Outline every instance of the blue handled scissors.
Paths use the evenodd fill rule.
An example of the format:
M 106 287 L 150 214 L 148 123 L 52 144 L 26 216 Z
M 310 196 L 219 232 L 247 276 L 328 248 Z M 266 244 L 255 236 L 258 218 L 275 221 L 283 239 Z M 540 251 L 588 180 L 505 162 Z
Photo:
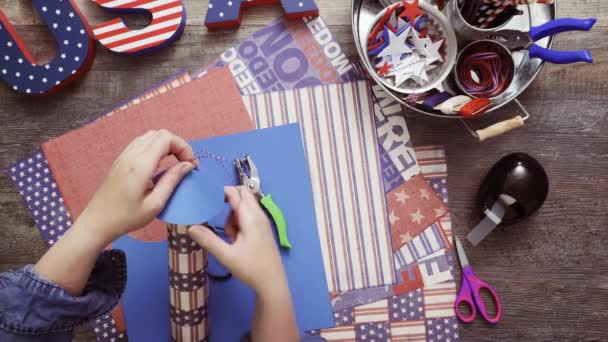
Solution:
M 593 59 L 589 50 L 569 51 L 558 51 L 544 48 L 534 43 L 538 40 L 564 32 L 577 31 L 588 31 L 593 27 L 597 20 L 594 18 L 585 19 L 565 18 L 555 19 L 540 26 L 531 28 L 529 32 L 525 32 L 516 30 L 502 30 L 491 33 L 488 38 L 492 39 L 508 48 L 510 51 L 525 49 L 529 51 L 530 58 L 539 58 L 544 61 L 556 64 L 567 64 L 579 62 L 593 63 Z

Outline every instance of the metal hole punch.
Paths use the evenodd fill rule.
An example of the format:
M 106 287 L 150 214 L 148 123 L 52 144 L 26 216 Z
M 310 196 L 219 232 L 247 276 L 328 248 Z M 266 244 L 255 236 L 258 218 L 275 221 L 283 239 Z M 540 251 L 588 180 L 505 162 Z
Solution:
M 282 248 L 291 249 L 291 244 L 288 239 L 286 222 L 283 214 L 281 210 L 274 201 L 271 195 L 265 195 L 261 190 L 261 182 L 257 167 L 250 156 L 246 155 L 243 159 L 235 159 L 235 166 L 237 169 L 241 184 L 249 188 L 273 219 L 276 227 L 279 239 L 279 243 Z

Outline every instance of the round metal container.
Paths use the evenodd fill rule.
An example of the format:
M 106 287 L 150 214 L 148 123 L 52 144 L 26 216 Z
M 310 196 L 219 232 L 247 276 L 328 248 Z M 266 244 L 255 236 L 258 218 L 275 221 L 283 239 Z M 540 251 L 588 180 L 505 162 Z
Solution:
M 377 83 L 390 95 L 405 106 L 419 113 L 438 117 L 454 119 L 462 119 L 456 115 L 449 115 L 436 111 L 427 111 L 411 106 L 404 101 L 404 95 L 388 88 L 376 79 L 375 72 L 367 62 L 365 46 L 367 38 L 364 33 L 369 32 L 375 23 L 376 15 L 386 7 L 377 0 L 353 0 L 352 7 L 352 22 L 354 38 L 358 52 L 361 57 L 364 66 Z M 506 105 L 517 98 L 534 80 L 540 71 L 544 63 L 539 59 L 530 59 L 526 50 L 512 52 L 515 68 L 515 74 L 510 86 L 499 96 L 492 99 L 492 104 L 484 116 Z M 541 25 L 556 18 L 556 4 L 550 5 L 521 5 L 517 8 L 523 11 L 523 15 L 516 16 L 500 27 L 489 30 L 482 30 L 490 33 L 502 29 L 512 29 L 524 31 L 529 31 L 531 27 Z M 461 94 L 452 77 L 448 77 L 442 84 L 445 90 L 455 94 Z M 551 48 L 554 40 L 551 36 L 535 42 L 540 46 L 546 48 Z M 466 35 L 460 35 L 458 45 L 458 51 L 468 43 Z M 444 11 L 450 19 L 449 6 L 453 6 L 457 1 L 451 0 Z M 435 0 L 419 0 L 428 4 L 435 5 Z

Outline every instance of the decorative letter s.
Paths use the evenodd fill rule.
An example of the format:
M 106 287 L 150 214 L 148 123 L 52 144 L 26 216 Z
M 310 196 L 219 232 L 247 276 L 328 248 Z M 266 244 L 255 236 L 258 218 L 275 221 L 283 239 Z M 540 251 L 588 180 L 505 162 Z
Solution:
M 180 37 L 186 25 L 186 12 L 181 0 L 93 0 L 96 4 L 116 12 L 125 14 L 132 13 L 150 13 L 152 17 L 151 24 L 142 29 L 132 30 L 127 27 L 122 19 L 118 18 L 93 27 L 94 36 L 103 46 L 116 53 L 127 55 L 142 54 L 149 53 L 163 48 L 169 45 Z

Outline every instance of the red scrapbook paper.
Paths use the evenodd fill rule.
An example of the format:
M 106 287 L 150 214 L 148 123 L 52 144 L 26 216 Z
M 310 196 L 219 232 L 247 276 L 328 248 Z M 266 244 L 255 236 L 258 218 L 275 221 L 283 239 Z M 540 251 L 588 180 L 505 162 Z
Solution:
M 85 126 L 43 144 L 42 148 L 71 217 L 75 220 L 83 210 L 119 154 L 133 139 L 149 130 L 165 128 L 188 140 L 200 139 L 230 134 L 255 129 L 242 100 L 239 90 L 229 70 L 221 69 L 170 91 L 154 97 L 136 106 L 131 107 L 116 115 L 106 116 Z M 157 220 L 138 232 L 144 240 L 159 240 L 166 239 L 166 226 Z

